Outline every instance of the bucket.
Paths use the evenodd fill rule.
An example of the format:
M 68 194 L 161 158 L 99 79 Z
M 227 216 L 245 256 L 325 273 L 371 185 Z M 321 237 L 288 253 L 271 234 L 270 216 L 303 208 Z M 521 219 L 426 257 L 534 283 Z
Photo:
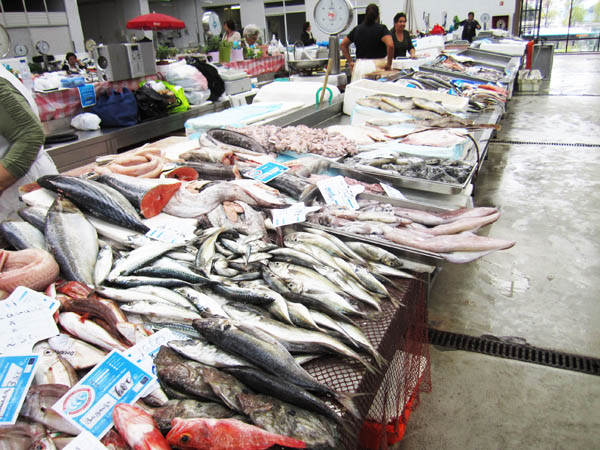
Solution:
M 221 46 L 219 49 L 219 62 L 221 63 L 225 63 L 230 62 L 231 58 L 231 55 L 232 47 L 228 46 Z

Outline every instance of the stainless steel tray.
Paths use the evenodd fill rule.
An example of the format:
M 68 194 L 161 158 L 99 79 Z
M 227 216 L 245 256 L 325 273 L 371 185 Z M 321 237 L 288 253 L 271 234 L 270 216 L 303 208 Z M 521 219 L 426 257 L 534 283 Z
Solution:
M 485 83 L 490 83 L 494 81 L 481 77 L 474 76 L 460 72 L 455 72 L 448 70 L 441 69 L 427 64 L 423 64 L 425 65 L 421 65 L 419 69 L 425 71 L 447 76 L 454 79 L 460 79 L 464 80 L 477 81 Z M 509 84 L 514 78 L 514 74 L 512 76 L 505 74 L 498 82 Z
M 410 177 L 395 175 L 388 175 L 373 171 L 369 171 L 365 169 L 357 169 L 346 166 L 340 163 L 332 163 L 331 168 L 335 169 L 344 174 L 362 181 L 367 177 L 372 181 L 378 182 L 383 181 L 393 186 L 398 187 L 449 195 L 458 194 L 462 192 L 470 183 L 477 169 L 477 164 L 474 165 L 466 180 L 461 184 L 453 184 Z
M 288 60 L 287 62 L 290 67 L 296 70 L 304 70 L 315 69 L 320 68 L 326 66 L 328 62 L 327 57 L 322 59 L 302 60 Z
M 498 53 L 490 52 L 483 50 L 469 48 L 469 49 L 459 52 L 458 55 L 465 56 L 472 58 L 477 61 L 479 61 L 504 67 L 509 67 L 513 61 L 514 56 L 507 55 L 503 55 Z

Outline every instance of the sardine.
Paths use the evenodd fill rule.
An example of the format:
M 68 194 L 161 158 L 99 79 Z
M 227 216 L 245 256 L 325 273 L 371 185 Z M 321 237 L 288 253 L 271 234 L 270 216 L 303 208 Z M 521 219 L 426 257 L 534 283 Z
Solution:
M 94 285 L 97 286 L 101 285 L 106 279 L 111 270 L 113 262 L 113 248 L 109 245 L 104 245 L 99 250 L 93 274 Z
M 242 305 L 226 304 L 224 309 L 232 319 L 242 323 L 245 327 L 250 326 L 255 327 L 274 337 L 280 341 L 293 346 L 294 351 L 315 353 L 320 352 L 331 352 L 354 359 L 362 364 L 369 370 L 375 372 L 374 367 L 360 355 L 341 342 L 324 333 L 290 326 L 260 315 Z
M 77 281 L 93 286 L 93 274 L 98 252 L 98 243 L 96 230 L 74 204 L 68 200 L 58 197 L 51 207 L 46 218 L 45 235 L 48 247 L 58 263 L 64 276 L 69 280 Z
M 108 280 L 111 281 L 115 278 L 127 275 L 131 273 L 140 267 L 158 258 L 165 253 L 181 246 L 181 244 L 176 244 L 157 242 L 151 242 L 130 252 L 127 256 L 117 261 L 108 276 Z
M 148 227 L 142 223 L 138 214 L 135 209 L 124 196 L 113 188 L 91 180 L 85 180 L 80 178 L 58 175 L 47 175 L 38 179 L 38 183 L 43 187 L 57 192 L 59 191 L 79 207 L 93 216 L 124 227 L 143 233 L 150 231 Z
M 46 245 L 44 236 L 42 232 L 32 225 L 25 221 L 17 220 L 6 220 L 0 223 L 0 233 L 8 243 L 10 243 L 15 250 L 20 250 L 28 248 L 37 248 L 42 250 L 46 250 Z

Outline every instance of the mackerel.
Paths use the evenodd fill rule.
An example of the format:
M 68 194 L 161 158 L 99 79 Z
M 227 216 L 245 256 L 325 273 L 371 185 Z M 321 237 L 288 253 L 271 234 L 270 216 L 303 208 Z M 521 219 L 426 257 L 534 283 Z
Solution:
M 42 232 L 44 231 L 45 223 L 46 216 L 48 211 L 48 208 L 40 206 L 28 206 L 18 210 L 18 215 L 24 220 L 32 225 L 37 229 Z
M 165 253 L 178 247 L 181 247 L 181 244 L 177 244 L 157 242 L 151 242 L 130 252 L 127 256 L 117 261 L 111 272 L 109 273 L 108 280 L 111 281 L 118 277 L 130 274 L 138 268 L 158 258 Z
M 93 272 L 98 252 L 98 243 L 96 230 L 74 204 L 68 200 L 58 197 L 50 208 L 46 218 L 45 235 L 49 249 L 58 263 L 64 276 L 69 280 L 76 281 L 93 286 Z
M 5 239 L 9 243 L 17 250 L 21 250 L 29 248 L 35 248 L 43 250 L 46 250 L 46 244 L 44 236 L 42 232 L 32 225 L 25 221 L 17 220 L 5 220 L 0 223 L 0 233 Z
M 147 276 L 151 276 L 161 278 L 175 278 L 186 281 L 193 284 L 203 284 L 211 281 L 210 280 L 193 271 L 187 266 L 169 257 L 161 257 L 149 266 L 144 266 L 134 271 L 134 275 Z

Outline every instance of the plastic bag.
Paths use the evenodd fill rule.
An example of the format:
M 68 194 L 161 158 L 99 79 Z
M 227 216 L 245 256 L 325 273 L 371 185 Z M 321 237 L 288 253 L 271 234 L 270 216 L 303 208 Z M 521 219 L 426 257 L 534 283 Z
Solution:
M 96 130 L 100 128 L 101 119 L 98 115 L 91 113 L 84 113 L 74 116 L 70 122 L 70 126 L 78 130 Z
M 185 95 L 184 89 L 180 86 L 169 83 L 165 81 L 161 81 L 175 96 L 177 100 L 177 105 L 172 105 L 169 109 L 169 114 L 180 112 L 184 112 L 188 110 L 190 106 L 188 101 Z
M 58 73 L 54 73 L 50 72 L 34 79 L 34 90 L 39 91 L 46 91 L 58 89 L 61 87 L 61 79 L 65 77 Z
M 190 105 L 198 105 L 203 103 L 209 99 L 211 91 L 207 89 L 208 90 L 185 90 L 185 95 Z
M 207 80 L 201 72 L 195 67 L 186 63 L 183 59 L 182 61 L 169 65 L 165 74 L 165 77 L 168 82 L 182 87 L 187 90 L 188 89 L 204 90 L 208 89 L 208 84 Z

